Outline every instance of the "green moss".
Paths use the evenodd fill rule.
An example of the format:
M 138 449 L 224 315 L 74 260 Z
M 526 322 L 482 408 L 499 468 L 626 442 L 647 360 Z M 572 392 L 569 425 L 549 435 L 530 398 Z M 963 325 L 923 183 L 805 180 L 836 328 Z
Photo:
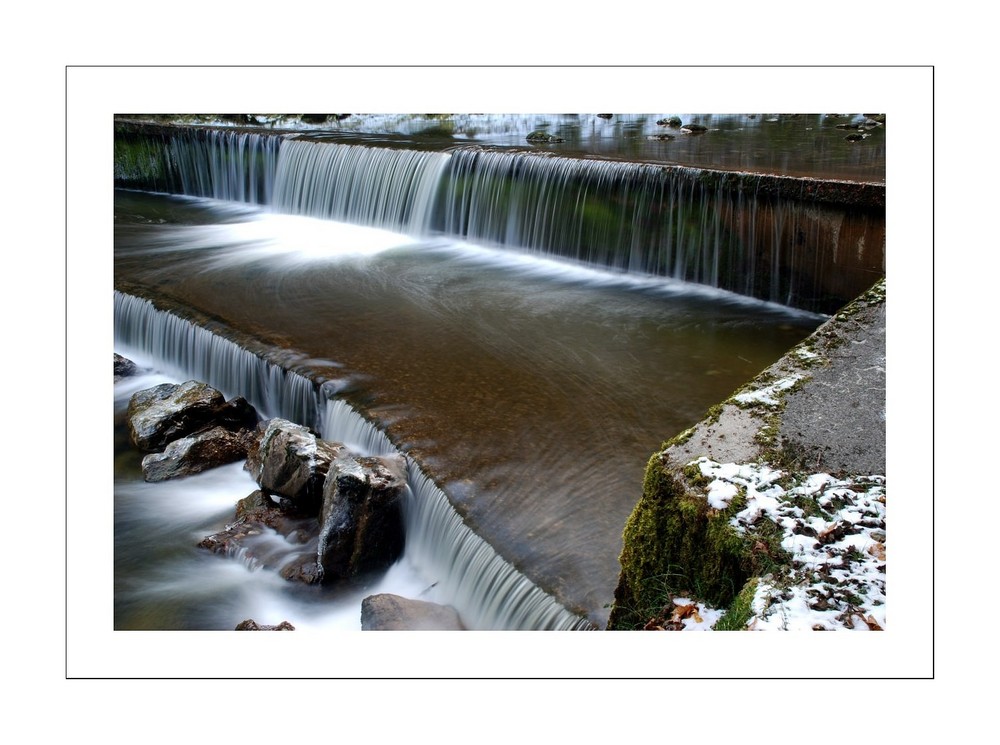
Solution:
M 752 603 L 758 584 L 758 578 L 751 578 L 744 586 L 727 611 L 716 623 L 713 627 L 714 630 L 726 631 L 731 630 L 745 630 L 752 615 Z
M 664 464 L 660 453 L 650 459 L 644 481 L 644 493 L 627 522 L 623 533 L 624 546 L 620 559 L 622 570 L 608 627 L 612 629 L 640 629 L 648 619 L 658 614 L 674 595 L 694 596 L 717 607 L 728 605 L 747 579 L 747 569 L 753 567 L 750 537 L 739 533 L 730 524 L 730 517 L 745 506 L 745 495 L 734 499 L 730 507 L 722 511 L 711 508 L 702 493 L 707 481 L 696 467 L 679 472 Z

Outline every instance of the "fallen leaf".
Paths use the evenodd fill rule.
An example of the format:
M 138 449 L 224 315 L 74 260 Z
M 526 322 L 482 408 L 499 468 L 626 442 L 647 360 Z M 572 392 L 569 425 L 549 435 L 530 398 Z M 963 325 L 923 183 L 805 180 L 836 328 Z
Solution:
M 697 608 L 697 603 L 693 603 L 682 606 L 677 606 L 674 611 L 674 619 L 680 620 L 696 614 Z
M 886 561 L 885 550 L 885 545 L 882 543 L 876 543 L 869 547 L 867 551 L 870 555 L 874 556 L 878 561 Z

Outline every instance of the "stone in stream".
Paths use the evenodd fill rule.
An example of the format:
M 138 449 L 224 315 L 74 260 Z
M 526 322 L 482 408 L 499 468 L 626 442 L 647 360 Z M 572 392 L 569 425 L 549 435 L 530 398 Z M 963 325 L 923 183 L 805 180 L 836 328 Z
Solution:
M 345 579 L 388 568 L 403 553 L 404 531 L 402 516 L 402 498 L 406 487 L 405 464 L 401 457 L 363 457 L 346 454 L 331 463 L 323 488 L 323 500 L 320 518 L 320 535 L 317 556 L 323 580 Z
M 457 612 L 454 608 L 424 601 L 414 600 L 391 594 L 380 594 L 367 597 L 362 601 L 361 612 L 362 630 L 465 630 Z
M 250 432 L 235 433 L 220 426 L 208 430 L 174 440 L 168 444 L 162 453 L 150 453 L 142 459 L 142 471 L 146 482 L 157 482 L 185 476 L 244 459 L 247 455 L 250 437 Z
M 294 626 L 287 621 L 283 621 L 279 624 L 275 625 L 261 625 L 257 623 L 252 619 L 246 619 L 238 624 L 234 629 L 238 631 L 272 631 L 295 630 Z
M 122 378 L 134 375 L 138 369 L 135 363 L 128 359 L 114 352 L 114 381 L 117 382 Z
M 317 438 L 308 428 L 280 418 L 268 420 L 257 448 L 253 448 L 248 455 L 246 468 L 260 487 L 268 493 L 278 495 L 291 500 L 303 508 L 318 507 L 322 494 L 324 481 L 331 462 L 345 450 L 342 445 Z
M 164 383 L 135 393 L 130 400 L 126 414 L 129 433 L 132 441 L 138 448 L 151 452 L 161 451 L 171 441 L 220 425 L 230 431 L 255 427 L 257 420 L 256 411 L 244 398 L 237 398 L 227 404 L 222 393 L 206 384 L 192 380 L 181 384 Z
M 285 578 L 313 584 L 319 581 L 316 557 L 318 526 L 316 518 L 298 511 L 290 504 L 279 505 L 260 489 L 237 502 L 235 519 L 221 531 L 205 538 L 199 543 L 199 547 L 221 555 L 240 556 L 247 562 L 262 568 L 279 570 Z M 276 545 L 272 542 L 257 540 L 271 531 L 285 539 Z M 301 550 L 294 550 L 297 545 Z

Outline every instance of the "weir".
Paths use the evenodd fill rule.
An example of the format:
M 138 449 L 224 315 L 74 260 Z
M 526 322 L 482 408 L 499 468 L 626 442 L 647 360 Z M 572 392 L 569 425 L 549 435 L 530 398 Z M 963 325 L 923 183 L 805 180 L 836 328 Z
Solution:
M 239 202 L 282 213 L 398 231 L 417 243 L 413 258 L 389 257 L 370 273 L 356 273 L 346 262 L 340 281 L 359 283 L 337 299 L 317 274 L 280 268 L 273 288 L 260 282 L 272 266 L 250 257 L 216 272 L 234 253 L 211 233 L 203 245 L 190 242 L 190 262 L 182 238 L 165 241 L 172 249 L 125 251 L 116 267 L 115 343 L 143 351 L 180 377 L 202 379 L 230 395 L 243 395 L 263 413 L 304 424 L 371 455 L 402 452 L 408 461 L 407 557 L 439 576 L 437 592 L 473 628 L 583 629 L 604 623 L 598 597 L 614 583 L 606 581 L 608 546 L 618 541 L 628 499 L 634 502 L 640 478 L 612 509 L 600 502 L 621 485 L 617 462 L 578 461 L 594 446 L 617 448 L 635 435 L 628 420 L 612 432 L 603 414 L 578 409 L 583 396 L 598 396 L 622 416 L 649 417 L 660 439 L 682 429 L 656 423 L 665 408 L 692 409 L 680 418 L 694 423 L 707 405 L 691 393 L 690 400 L 656 401 L 622 397 L 600 377 L 625 364 L 659 396 L 660 380 L 690 370 L 715 379 L 726 394 L 760 368 L 769 351 L 735 347 L 723 363 L 702 363 L 702 349 L 675 351 L 646 361 L 627 343 L 607 361 L 597 353 L 619 345 L 619 335 L 598 336 L 589 329 L 615 328 L 618 318 L 577 315 L 578 307 L 603 307 L 599 301 L 576 302 L 577 285 L 559 284 L 554 314 L 563 320 L 535 336 L 520 337 L 519 319 L 501 334 L 469 317 L 470 339 L 444 341 L 464 300 L 450 297 L 451 287 L 471 284 L 467 277 L 444 275 L 424 287 L 434 240 L 447 239 L 449 249 L 462 242 L 609 270 L 594 286 L 607 285 L 610 276 L 660 278 L 694 283 L 811 312 L 831 312 L 883 273 L 885 231 L 878 188 L 600 159 L 571 158 L 513 148 L 462 146 L 436 152 L 413 144 L 339 142 L 299 134 L 122 124 L 116 128 L 115 181 L 117 187 Z M 514 354 L 525 369 L 491 371 L 492 379 L 456 381 L 452 399 L 430 397 L 417 387 L 413 413 L 368 391 L 363 414 L 341 397 L 345 383 L 324 357 L 349 352 L 281 347 L 280 338 L 300 331 L 311 341 L 326 335 L 321 324 L 353 326 L 374 337 L 395 332 L 394 322 L 344 316 L 369 301 L 394 297 L 382 287 L 397 276 L 408 323 L 430 329 L 413 343 L 442 347 L 429 368 L 409 375 L 406 352 L 375 348 L 346 366 L 408 386 L 416 379 L 475 364 Z M 545 446 L 538 472 L 503 471 L 489 461 L 543 451 L 508 426 L 518 418 L 534 418 L 537 404 L 522 393 L 540 385 L 530 374 L 550 369 L 565 376 L 545 394 L 572 441 Z M 454 420 L 471 406 L 482 419 L 464 426 L 504 435 L 478 458 L 468 429 L 436 442 L 425 439 L 422 409 L 431 403 Z M 654 316 L 630 315 L 622 327 L 661 346 L 672 335 L 728 336 L 742 320 L 703 330 L 680 309 L 676 332 Z M 497 508 L 525 512 L 510 528 L 493 525 L 489 542 L 481 537 L 485 507 L 455 471 L 471 464 Z M 555 548 L 539 553 L 529 544 L 566 532 L 573 552 L 585 553 L 608 529 L 615 531 L 599 562 L 574 565 Z M 532 350 L 550 346 L 561 352 L 564 320 L 591 334 L 593 347 L 531 357 Z M 799 339 L 808 321 L 786 309 L 769 308 L 761 315 L 789 315 L 773 338 Z M 526 301 L 501 284 L 495 318 L 507 316 Z M 562 468 L 577 469 L 572 488 L 551 505 L 535 506 L 562 487 L 557 476 Z M 310 296 L 280 309 L 268 307 L 284 284 L 296 294 L 307 285 Z M 591 533 L 566 531 L 561 515 L 569 509 Z M 492 386 L 504 411 L 475 408 Z M 637 468 L 658 443 L 628 443 L 638 449 Z M 533 563 L 547 590 L 515 567 Z M 299 329 L 296 319 L 315 312 L 317 329 Z M 536 296 L 548 303 L 554 286 L 547 279 Z M 165 258 L 162 267 L 144 268 L 152 252 Z M 169 310 L 159 309 L 147 298 L 170 298 Z M 455 453 L 454 465 L 441 463 L 440 451 Z M 245 284 L 246 288 L 221 299 L 219 291 Z M 266 310 L 256 315 L 240 309 L 258 303 Z M 147 230 L 122 224 L 122 236 Z M 506 559 L 493 548 L 505 543 Z
M 884 186 L 557 156 L 511 148 L 458 147 L 446 152 L 328 142 L 298 134 L 244 133 L 197 128 L 120 125 L 116 142 L 116 185 L 268 205 L 277 211 L 345 221 L 422 235 L 439 234 L 510 249 L 552 255 L 610 269 L 689 281 L 809 311 L 832 313 L 885 273 Z
M 386 436 L 343 401 L 327 398 L 320 384 L 267 358 L 281 358 L 283 350 L 250 352 L 225 337 L 220 327 L 212 331 L 157 307 L 150 301 L 115 291 L 115 348 L 143 353 L 160 361 L 165 372 L 206 382 L 230 397 L 242 394 L 264 417 L 280 417 L 316 429 L 324 439 L 343 443 L 364 455 L 382 456 L 400 453 Z M 444 494 L 411 459 L 406 459 L 409 489 L 404 508 L 406 527 L 406 551 L 411 560 L 439 579 L 438 596 L 458 610 L 468 628 L 507 630 L 568 630 L 593 628 L 585 619 L 571 613 L 515 569 L 463 523 Z

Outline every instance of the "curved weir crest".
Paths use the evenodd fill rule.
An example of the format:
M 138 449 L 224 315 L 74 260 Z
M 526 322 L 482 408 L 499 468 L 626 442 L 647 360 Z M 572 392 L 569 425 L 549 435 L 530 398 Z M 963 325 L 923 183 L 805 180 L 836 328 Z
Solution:
M 115 344 L 123 350 L 135 350 L 158 361 L 165 371 L 183 377 L 194 377 L 222 390 L 227 396 L 242 395 L 266 416 L 277 416 L 316 428 L 324 439 L 342 442 L 368 455 L 399 454 L 388 437 L 342 400 L 326 398 L 315 382 L 243 348 L 220 335 L 167 311 L 160 310 L 147 300 L 115 291 Z M 436 595 L 458 610 L 466 626 L 473 629 L 583 630 L 593 628 L 587 620 L 573 614 L 526 578 L 464 524 L 443 491 L 429 479 L 412 459 L 406 458 L 409 489 L 404 508 L 406 524 L 406 545 L 404 558 L 437 579 Z M 241 555 L 233 557 L 253 568 L 254 562 Z
M 790 178 L 616 161 L 553 156 L 543 152 L 463 146 L 446 152 L 317 141 L 294 135 L 174 128 L 166 133 L 161 128 L 147 134 L 131 131 L 116 148 L 116 184 L 265 205 L 276 211 L 344 221 L 419 235 L 439 234 L 511 249 L 561 257 L 619 271 L 672 277 L 814 312 L 831 313 L 884 274 L 884 214 L 829 201 L 820 192 L 843 189 L 845 185 Z

